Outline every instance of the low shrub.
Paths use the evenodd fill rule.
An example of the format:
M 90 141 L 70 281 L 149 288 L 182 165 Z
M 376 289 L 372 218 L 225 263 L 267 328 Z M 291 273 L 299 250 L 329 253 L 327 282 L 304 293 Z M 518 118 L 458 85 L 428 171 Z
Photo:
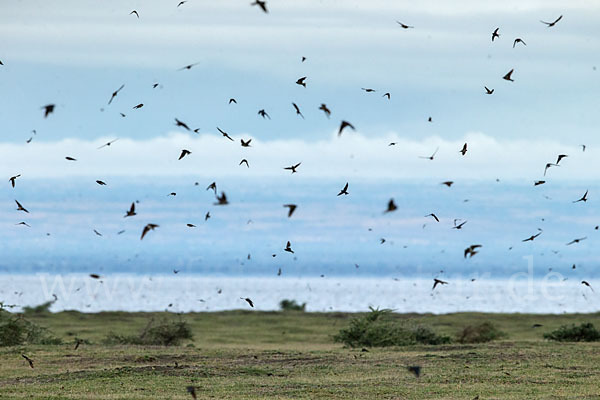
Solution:
M 351 319 L 349 327 L 340 330 L 338 334 L 334 336 L 334 340 L 351 347 L 372 347 L 403 346 L 417 344 L 430 344 L 435 345 L 449 343 L 450 337 L 437 335 L 430 327 L 417 325 L 413 326 L 406 322 L 397 321 L 390 318 L 391 310 L 385 309 L 382 310 L 370 308 L 370 312 L 361 316 Z
M 564 342 L 585 342 L 600 341 L 600 332 L 595 328 L 593 324 L 588 322 L 589 323 L 583 323 L 579 326 L 571 325 L 564 325 L 549 333 L 544 334 L 545 339 Z
M 304 312 L 306 307 L 306 303 L 298 304 L 295 300 L 291 300 L 286 299 L 282 300 L 281 300 L 279 304 L 282 311 L 300 311 Z
M 506 334 L 495 327 L 491 322 L 485 322 L 478 325 L 473 326 L 473 325 L 466 326 L 463 330 L 458 333 L 457 338 L 458 343 L 483 343 L 495 340 L 506 336 Z
M 12 314 L 4 310 L 0 310 L 0 346 L 10 346 L 26 344 L 61 344 L 62 340 L 52 336 L 48 330 L 32 322 L 25 319 L 23 315 L 16 314 Z
M 164 320 L 155 326 L 154 320 L 151 320 L 144 330 L 138 335 L 119 335 L 112 332 L 108 334 L 104 341 L 107 344 L 151 345 L 164 346 L 172 346 L 179 345 L 184 340 L 193 338 L 191 330 L 186 321 L 168 321 Z

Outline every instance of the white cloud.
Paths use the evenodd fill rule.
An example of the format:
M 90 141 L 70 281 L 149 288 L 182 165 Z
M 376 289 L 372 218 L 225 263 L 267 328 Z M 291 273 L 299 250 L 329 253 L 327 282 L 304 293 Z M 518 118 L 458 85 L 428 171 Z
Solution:
M 8 177 L 18 173 L 33 178 L 105 177 L 116 176 L 182 177 L 187 176 L 215 178 L 222 177 L 284 177 L 291 174 L 284 167 L 300 162 L 299 172 L 290 178 L 332 178 L 346 180 L 357 178 L 373 180 L 475 180 L 510 179 L 531 183 L 536 179 L 542 179 L 546 162 L 555 162 L 557 154 L 569 154 L 560 166 L 548 169 L 547 180 L 592 180 L 597 178 L 597 171 L 600 167 L 600 151 L 590 147 L 583 153 L 578 143 L 562 143 L 550 140 L 499 140 L 480 133 L 470 133 L 458 140 L 449 140 L 434 136 L 420 140 L 410 139 L 392 132 L 378 138 L 369 138 L 360 133 L 346 132 L 339 139 L 334 132 L 328 139 L 312 142 L 297 139 L 262 141 L 254 137 L 250 148 L 241 148 L 239 138 L 249 139 L 250 135 L 234 135 L 235 143 L 223 138 L 218 133 L 195 136 L 181 133 L 171 133 L 166 136 L 143 140 L 122 138 L 109 147 L 96 148 L 115 137 L 105 137 L 90 141 L 70 138 L 54 142 L 33 142 L 29 144 L 0 143 L 1 174 Z M 468 154 L 463 157 L 458 153 L 464 142 L 468 143 Z M 178 161 L 181 149 L 189 149 L 192 154 Z M 439 147 L 434 161 L 418 157 L 431 155 Z M 238 165 L 242 158 L 249 160 L 250 168 Z M 66 155 L 76 158 L 75 162 L 65 160 Z

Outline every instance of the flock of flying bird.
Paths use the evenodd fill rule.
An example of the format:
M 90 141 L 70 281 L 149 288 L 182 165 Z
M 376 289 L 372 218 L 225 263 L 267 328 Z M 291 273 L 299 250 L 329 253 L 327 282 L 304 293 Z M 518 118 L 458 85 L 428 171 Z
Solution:
M 216 182 L 212 182 L 206 189 L 213 190 L 216 200 L 215 205 L 223 206 L 228 204 L 227 195 L 223 192 L 219 195 L 217 191 Z M 559 167 L 562 160 L 569 156 L 565 154 L 559 154 L 556 161 L 547 163 L 544 169 L 544 178 L 551 167 Z M 483 245 L 474 244 L 464 250 L 464 258 L 473 257 Z M 354 124 L 342 119 L 337 132 L 340 137 L 346 129 L 355 130 Z M 190 132 L 198 133 L 199 129 L 193 129 L 186 123 L 174 117 L 175 126 Z M 140 241 L 149 233 L 160 226 L 154 223 L 148 223 L 142 229 Z M 55 104 L 48 104 L 42 107 L 44 118 L 48 117 L 55 112 Z M 264 13 L 269 13 L 266 1 L 256 0 L 250 5 L 259 7 Z M 108 105 L 110 106 L 124 88 L 124 83 L 109 96 Z M 398 208 L 392 197 L 383 213 L 395 212 Z M 293 174 L 297 173 L 302 163 L 299 162 L 283 168 Z M 136 216 L 136 203 L 132 202 L 124 217 L 131 217 Z M 317 108 L 322 111 L 328 119 L 331 115 L 331 111 L 327 105 L 323 103 Z M 297 207 L 297 204 L 285 204 L 284 207 L 288 208 L 287 216 L 291 218 Z M 513 75 L 515 69 L 511 69 L 501 78 L 507 81 L 514 82 Z M 453 229 L 462 229 L 467 222 L 459 219 L 455 219 Z M 501 35 L 499 26 L 491 33 L 491 41 L 495 42 Z M 215 128 L 225 139 L 235 142 L 233 138 L 225 131 L 219 127 Z M 307 76 L 302 76 L 295 81 L 296 84 L 305 88 L 307 84 Z M 193 153 L 189 149 L 182 149 L 177 160 L 181 160 Z M 551 22 L 540 21 L 549 28 L 553 27 L 562 19 L 562 15 Z M 542 230 L 538 228 L 538 232 L 522 240 L 523 242 L 532 241 L 542 234 Z M 15 199 L 17 210 L 26 213 L 30 212 L 19 201 Z M 10 185 L 14 188 L 21 174 L 17 174 L 9 178 Z M 337 196 L 348 195 L 349 184 L 347 181 Z M 251 147 L 252 139 L 240 139 L 241 147 Z M 299 106 L 293 101 L 292 105 L 296 114 L 300 117 L 304 118 Z M 526 42 L 519 37 L 513 40 L 513 48 L 519 44 L 527 46 Z M 439 149 L 439 147 L 429 156 L 418 156 L 421 158 L 433 161 Z M 257 114 L 262 118 L 271 119 L 265 109 L 260 109 Z M 468 153 L 468 144 L 464 143 L 459 152 L 463 157 Z M 573 202 L 588 202 L 588 190 L 581 197 Z M 414 26 L 408 25 L 396 20 L 401 29 L 414 29 Z M 493 95 L 495 89 L 484 86 L 484 94 Z M 119 138 L 106 143 L 98 148 L 99 149 L 112 146 Z M 432 290 L 436 288 L 438 284 L 444 284 L 448 283 L 435 278 Z M 190 70 L 198 63 L 193 63 L 180 68 L 179 70 Z M 566 245 L 570 245 L 578 243 L 587 237 L 581 237 L 573 240 Z M 438 223 L 439 219 L 435 213 L 430 213 L 424 217 L 431 217 Z M 249 161 L 245 158 L 238 163 L 250 168 Z M 283 250 L 293 253 L 289 240 Z M 362 90 L 367 93 L 374 93 L 375 89 L 362 87 Z M 535 180 L 534 186 L 545 184 L 546 180 Z M 66 161 L 74 162 L 78 160 L 71 156 L 65 156 Z M 134 9 L 130 14 L 140 18 L 140 13 Z M 454 181 L 446 181 L 441 184 L 451 187 Z M 228 104 L 237 104 L 236 98 L 230 98 Z M 97 185 L 106 186 L 105 182 L 101 180 L 96 180 Z M 385 92 L 382 97 L 391 99 L 391 93 Z M 140 103 L 132 107 L 138 109 L 143 107 L 144 103 Z M 182 7 L 187 1 L 180 1 L 176 7 Z M 17 225 L 31 226 L 26 222 L 21 221 Z M 210 219 L 210 211 L 205 214 L 205 220 Z M 305 62 L 307 57 L 302 57 L 300 62 Z M 103 236 L 99 231 L 93 230 L 99 236 Z M 247 299 L 249 305 L 253 307 L 253 303 Z M 581 145 L 582 151 L 586 149 L 585 145 Z M 153 88 L 157 87 L 159 83 L 154 83 Z M 188 227 L 196 227 L 192 224 L 187 224 Z M 393 141 L 389 146 L 397 145 Z M 381 244 L 386 241 L 382 237 Z M 4 65 L 0 59 L 0 66 Z M 177 195 L 173 191 L 170 195 Z M 584 280 L 583 284 L 589 285 Z M 429 117 L 429 123 L 433 119 Z M 119 113 L 124 117 L 124 113 Z
M 227 195 L 223 192 L 218 195 L 216 182 L 212 182 L 205 190 L 213 190 L 216 200 L 215 205 L 224 206 L 228 204 Z M 476 256 L 482 247 L 482 244 L 474 244 L 464 249 L 464 258 Z M 550 162 L 545 165 L 544 172 L 544 178 L 551 167 L 559 167 L 562 160 L 569 156 L 565 154 L 560 154 L 555 162 Z M 148 223 L 143 227 L 140 237 L 141 241 L 149 233 L 160 226 L 154 223 Z M 345 129 L 355 130 L 354 124 L 342 119 L 338 129 L 338 136 L 342 135 Z M 186 123 L 176 118 L 174 122 L 176 126 L 190 132 L 198 133 L 198 129 L 193 129 Z M 47 104 L 41 108 L 46 119 L 55 111 L 55 104 Z M 124 218 L 137 216 L 136 202 L 132 202 L 129 208 L 125 212 Z M 257 0 L 250 4 L 257 7 L 265 13 L 269 12 L 266 1 Z M 383 212 L 388 213 L 395 212 L 398 208 L 392 197 Z M 111 93 L 108 103 L 109 107 L 124 88 L 124 84 Z M 299 162 L 283 168 L 293 174 L 298 173 L 302 163 Z M 298 206 L 294 204 L 284 204 L 283 207 L 287 208 L 287 217 L 291 218 Z M 349 184 L 347 181 L 336 196 L 349 196 Z M 502 77 L 505 81 L 514 82 L 513 75 L 515 69 L 511 69 Z M 500 28 L 495 28 L 491 35 L 491 41 L 494 42 L 501 37 Z M 455 219 L 453 229 L 461 230 L 467 221 Z M 542 230 L 538 228 L 538 232 L 522 240 L 524 242 L 533 241 L 542 234 Z M 323 103 L 319 108 L 329 119 L 332 113 L 328 106 Z M 177 160 L 181 160 L 193 153 L 189 149 L 182 149 Z M 30 211 L 15 199 L 16 210 L 28 214 Z M 217 130 L 225 139 L 235 142 L 233 138 L 225 131 L 217 126 Z M 562 20 L 562 15 L 551 22 L 539 21 L 551 28 Z M 307 84 L 307 77 L 303 76 L 297 79 L 295 83 L 305 88 Z M 417 366 L 407 367 L 416 377 L 420 376 L 421 368 Z M 512 47 L 519 45 L 528 46 L 522 38 L 514 38 Z M 301 109 L 296 103 L 292 103 L 295 114 L 304 119 Z M 434 277 L 433 290 L 440 285 L 445 285 L 449 283 Z M 241 147 L 251 147 L 252 139 L 240 139 Z M 22 176 L 18 174 L 9 178 L 10 185 L 14 188 L 18 179 Z M 421 158 L 433 161 L 439 149 L 438 147 L 430 156 L 418 156 Z M 581 197 L 573 202 L 588 202 L 588 190 Z M 465 142 L 459 152 L 463 157 L 468 153 L 468 146 Z M 413 29 L 416 27 L 396 21 L 401 29 Z M 269 114 L 262 108 L 257 114 L 263 118 L 270 119 Z M 283 250 L 290 253 L 294 253 L 291 244 L 288 240 Z M 565 244 L 569 245 L 579 243 L 588 237 L 580 237 Z M 99 147 L 99 150 L 113 145 L 118 139 L 114 139 Z M 484 85 L 485 95 L 493 95 L 495 90 Z M 22 355 L 32 369 L 34 367 L 33 360 L 26 355 Z M 196 398 L 195 388 L 191 386 L 186 388 L 193 398 Z M 250 298 L 241 297 L 250 307 L 254 307 L 254 303 Z M 432 217 L 436 222 L 440 221 L 435 213 L 429 213 L 424 217 Z M 247 159 L 242 159 L 239 164 L 251 168 Z M 188 64 L 179 70 L 189 70 L 197 64 Z M 360 88 L 367 93 L 374 93 L 376 89 L 366 88 Z M 450 188 L 453 184 L 453 180 L 440 183 Z M 129 13 L 140 19 L 140 14 L 136 9 Z M 77 162 L 76 158 L 69 156 L 65 156 L 66 161 Z M 538 180 L 534 182 L 535 186 L 545 184 L 546 180 Z M 100 280 L 100 275 L 92 273 L 89 277 Z M 230 98 L 228 104 L 237 104 L 236 98 Z M 139 103 L 132 108 L 139 109 L 143 107 L 144 103 Z M 95 180 L 98 185 L 107 185 L 103 180 Z M 182 7 L 188 1 L 180 1 L 176 7 Z M 29 227 L 28 222 L 23 221 L 16 224 Z M 391 93 L 387 92 L 382 97 L 391 99 Z M 593 290 L 588 281 L 580 282 Z M 205 220 L 210 219 L 210 211 L 205 216 Z M 302 57 L 300 62 L 305 62 L 307 57 Z M 100 232 L 93 230 L 97 235 L 102 236 Z M 585 145 L 581 145 L 582 151 L 586 149 Z M 389 146 L 397 144 L 392 141 Z M 386 241 L 382 237 L 381 244 Z M 0 66 L 4 65 L 0 59 Z M 152 85 L 155 89 L 158 84 Z M 192 223 L 187 226 L 194 227 Z M 430 116 L 429 122 L 433 121 Z M 31 142 L 32 137 L 27 142 Z

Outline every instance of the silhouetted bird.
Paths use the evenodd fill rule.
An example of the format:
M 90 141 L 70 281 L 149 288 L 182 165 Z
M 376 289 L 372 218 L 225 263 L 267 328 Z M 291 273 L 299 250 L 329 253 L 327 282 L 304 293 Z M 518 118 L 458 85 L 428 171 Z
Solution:
M 291 253 L 294 253 L 294 251 L 292 250 L 290 241 L 287 241 L 286 246 L 284 249 L 284 251 Z
M 179 160 L 180 160 L 186 156 L 192 153 L 191 152 L 191 151 L 184 149 L 181 152 L 181 153 L 178 159 Z
M 297 115 L 300 115 L 304 120 L 304 117 L 296 103 L 291 102 L 293 103 L 292 104 L 295 110 Z
M 137 11 L 135 10 L 132 11 L 128 14 L 130 15 L 134 14 L 139 20 L 139 15 Z
M 219 128 L 218 126 L 217 129 L 222 135 L 224 137 L 232 141 L 234 141 L 234 139 L 229 136 L 228 133 L 227 133 Z
M 16 199 L 15 201 L 17 205 L 17 210 L 19 211 L 23 211 L 27 213 L 29 213 L 29 211 L 22 206 Z
M 388 203 L 387 208 L 384 212 L 385 213 L 393 212 L 393 211 L 397 210 L 397 207 L 395 203 L 393 198 L 391 199 L 390 199 Z
M 464 156 L 466 154 L 467 150 L 467 143 L 464 143 L 463 147 L 462 148 L 459 152 Z
M 265 117 L 269 119 L 271 119 L 267 112 L 263 109 L 262 109 L 258 111 L 258 115 L 260 115 L 264 119 Z
M 499 38 L 500 36 L 499 32 L 498 34 L 499 28 L 497 28 L 493 31 L 491 39 L 493 43 L 493 40 L 494 42 L 495 38 Z
M 189 126 L 185 123 L 181 121 L 176 118 L 175 119 L 175 124 L 177 127 L 181 127 L 189 131 L 191 131 L 190 130 Z
M 434 283 L 432 289 L 433 290 L 435 289 L 438 284 L 443 285 L 449 284 L 448 283 L 448 282 L 440 280 L 436 278 L 434 278 Z
M 124 84 L 117 89 L 117 90 L 113 92 L 109 100 L 108 104 L 110 105 L 114 99 L 118 94 L 124 87 Z M 138 17 L 139 19 L 139 16 Z
M 190 64 L 183 67 L 178 70 L 189 70 L 193 67 L 199 63 L 192 63 L 194 64 Z
M 249 169 L 249 165 L 247 160 L 246 159 L 242 159 L 239 164 L 240 165 L 242 165 L 242 162 L 243 164 L 244 162 Z
M 539 180 L 534 182 L 534 186 L 535 186 L 541 185 L 547 182 L 544 180 Z
M 464 257 L 465 259 L 468 255 L 471 258 L 479 252 L 475 250 L 480 247 L 481 249 L 482 245 L 476 244 L 470 246 L 464 250 Z
M 69 161 L 76 161 L 78 160 L 74 158 L 69 156 L 66 156 L 65 159 Z
M 331 112 L 326 105 L 327 104 L 322 103 L 319 108 L 319 110 L 322 110 L 328 118 L 330 117 L 331 113 Z
M 260 7 L 261 8 L 263 12 L 268 13 L 268 10 L 266 6 L 266 1 L 256 0 L 252 3 L 251 4 L 252 6 L 256 5 Z
M 542 234 L 542 230 L 538 228 L 539 232 L 536 234 L 529 237 L 521 241 L 523 242 L 532 241 L 536 238 Z
M 244 300 L 252 307 L 254 307 L 254 305 L 253 301 L 249 298 L 243 298 L 241 297 L 240 299 Z
M 112 144 L 113 143 L 117 141 L 118 140 L 120 139 L 117 138 L 113 140 L 108 142 L 101 146 L 96 149 L 101 149 L 105 147 L 110 147 Z
M 582 202 L 580 201 L 587 202 L 587 199 L 588 191 L 587 189 L 583 196 L 579 199 L 575 201 L 573 201 L 573 203 Z
M 343 188 L 337 195 L 338 196 L 343 195 L 341 194 L 345 195 L 348 195 L 349 193 L 347 191 L 349 185 L 348 182 L 347 182 Z
M 520 38 L 516 38 L 513 43 L 513 47 L 514 49 L 517 43 L 521 43 L 526 46 L 526 43 Z
M 462 227 L 469 221 L 464 221 L 457 225 L 458 219 L 454 219 L 454 227 L 451 229 L 462 229 Z
M 387 92 L 381 97 L 387 97 L 389 101 L 391 98 L 391 94 L 388 92 Z
M 214 190 L 214 194 L 216 195 L 217 193 L 217 189 L 216 182 L 212 182 L 211 184 L 207 186 L 206 190 L 210 190 L 210 189 Z
M 552 27 L 558 22 L 562 19 L 563 15 L 560 15 L 555 21 L 551 22 L 547 22 L 540 20 L 542 23 L 547 25 L 547 27 Z
M 240 139 L 241 143 L 241 146 L 244 147 L 251 147 L 250 142 L 251 144 L 252 139 L 247 140 L 249 141 L 245 141 L 242 139 Z
M 9 181 L 14 189 L 15 186 L 15 180 L 22 175 L 19 174 L 14 176 L 13 175 L 10 179 L 9 177 Z
M 48 104 L 40 108 L 44 109 L 44 118 L 47 118 L 49 114 L 53 113 L 55 108 L 55 105 L 53 104 Z
M 401 26 L 401 28 L 405 29 L 414 28 L 414 26 L 410 26 L 403 23 L 399 21 L 395 21 Z
M 452 181 L 446 181 L 439 184 L 446 185 L 448 187 L 450 187 L 455 183 Z
M 569 156 L 565 154 L 559 154 L 557 158 L 556 165 L 558 165 L 562 159 L 566 158 L 567 157 Z
M 144 227 L 141 235 L 140 240 L 142 240 L 149 231 L 153 230 L 158 227 L 159 227 L 159 225 L 151 223 L 149 223 Z
M 139 109 L 143 107 L 145 105 L 142 103 L 141 103 L 137 104 L 137 105 L 132 108 L 134 109 Z
M 515 81 L 512 79 L 512 75 L 514 71 L 514 69 L 512 69 L 502 77 L 504 78 L 502 79 L 509 81 Z
M 352 128 L 350 129 L 355 130 L 354 126 L 350 123 L 344 120 L 342 120 L 338 132 L 338 137 L 342 135 L 343 130 L 347 127 Z
M 301 161 L 300 163 L 298 163 L 289 167 L 285 167 L 282 169 L 287 170 L 291 170 L 292 172 L 292 174 L 297 172 L 296 168 L 297 169 L 301 164 Z
M 577 238 L 565 244 L 568 246 L 574 244 L 579 243 L 584 240 L 588 238 L 587 237 L 583 237 L 581 238 Z
M 103 181 L 101 180 L 96 180 L 96 182 L 97 184 L 103 186 L 107 184 Z
M 232 104 L 233 103 L 237 104 L 237 102 L 235 98 L 230 98 L 228 104 Z
M 225 193 L 223 192 L 222 191 L 220 196 L 216 196 L 217 201 L 218 202 L 213 204 L 215 205 L 227 205 L 229 204 Z
M 438 218 L 434 213 L 431 213 L 429 214 L 424 217 L 428 217 L 430 216 L 434 218 L 437 222 L 440 222 Z
M 134 216 L 136 215 L 135 208 L 135 202 L 132 202 L 131 205 L 130 209 L 127 212 L 126 210 L 126 215 L 124 215 L 124 219 L 126 217 Z
M 296 81 L 297 86 L 298 85 L 300 85 L 306 88 L 306 84 L 305 80 L 308 78 L 305 76 L 300 78 Z
M 287 207 L 288 209 L 288 218 L 290 218 L 296 209 L 297 207 L 297 205 L 293 204 L 284 204 L 283 207 Z
M 551 167 L 556 166 L 560 166 L 557 164 L 551 163 L 547 163 L 544 170 L 544 177 L 546 174 L 547 170 Z
M 434 158 L 437 153 L 439 149 L 439 147 L 438 147 L 431 156 L 419 156 L 419 158 L 427 159 L 432 160 L 434 160 Z
M 582 282 L 581 280 L 581 284 L 582 284 L 588 287 L 593 291 L 594 291 L 592 287 L 587 281 L 583 280 Z
M 495 89 L 490 89 L 485 86 L 484 87 L 486 91 L 486 94 L 490 95 L 493 94 L 494 90 Z

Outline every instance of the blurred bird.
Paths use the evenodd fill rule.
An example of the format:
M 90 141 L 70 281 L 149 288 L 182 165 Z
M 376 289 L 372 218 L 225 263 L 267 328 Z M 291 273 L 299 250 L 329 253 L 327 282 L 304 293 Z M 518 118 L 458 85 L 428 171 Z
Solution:
M 55 104 L 48 104 L 40 108 L 44 109 L 44 118 L 47 118 L 49 114 L 53 113 L 55 108 Z
M 217 193 L 217 189 L 216 182 L 212 182 L 211 184 L 207 186 L 206 190 L 210 190 L 210 189 L 214 190 L 215 196 Z
M 587 237 L 583 237 L 581 238 L 577 238 L 571 241 L 566 244 L 567 246 L 578 243 L 586 239 L 587 239 Z
M 424 217 L 429 217 L 429 216 L 433 217 L 436 221 L 436 222 L 440 222 L 438 218 L 434 213 L 431 213 L 427 215 Z
M 191 131 L 190 130 L 189 126 L 185 123 L 181 121 L 176 118 L 175 119 L 175 124 L 177 127 L 181 127 L 189 131 Z
M 78 160 L 74 158 L 69 156 L 66 156 L 65 159 L 69 161 L 76 161 Z
M 451 229 L 455 229 L 459 230 L 463 228 L 462 227 L 469 221 L 463 221 L 459 224 L 457 226 L 458 219 L 454 219 L 454 227 Z
M 18 209 L 17 207 L 17 211 L 23 211 L 27 213 L 29 213 L 29 211 L 22 206 L 17 200 L 14 201 L 16 202 Z
M 514 71 L 514 69 L 512 69 L 502 77 L 504 78 L 502 79 L 513 82 L 515 81 L 512 79 L 512 75 Z
M 292 102 L 292 104 L 295 110 L 297 115 L 300 115 L 304 120 L 304 117 L 299 108 L 297 104 Z
M 427 159 L 432 160 L 434 160 L 434 158 L 437 153 L 439 149 L 439 147 L 438 147 L 431 156 L 419 156 L 419 158 Z
M 539 232 L 536 234 L 529 237 L 521 241 L 523 242 L 532 241 L 536 238 L 542 234 L 542 230 L 538 228 Z
M 452 181 L 443 181 L 445 182 L 441 182 L 440 184 L 445 185 L 448 187 L 450 187 L 455 183 Z
M 553 26 L 562 19 L 563 15 L 560 15 L 555 21 L 551 22 L 547 22 L 540 20 L 541 23 L 546 24 L 548 28 Z
M 251 147 L 250 142 L 251 144 L 252 139 L 247 140 L 249 141 L 245 141 L 242 139 L 240 139 L 241 143 L 241 146 L 244 147 Z
M 391 94 L 388 92 L 387 92 L 381 97 L 387 97 L 389 101 L 391 98 Z
M 399 21 L 395 21 L 401 26 L 401 28 L 405 29 L 414 28 L 414 26 L 410 26 L 403 23 Z
M 211 216 L 210 217 L 210 212 L 207 212 L 205 216 L 205 219 L 203 220 L 207 221 Z
M 297 169 L 301 164 L 301 161 L 300 163 L 298 163 L 289 167 L 285 167 L 282 169 L 287 170 L 291 170 L 292 172 L 292 174 L 297 172 L 296 168 Z
M 22 175 L 19 174 L 14 176 L 13 175 L 10 179 L 9 177 L 9 181 L 14 189 L 15 186 L 15 180 Z
M 479 252 L 475 250 L 480 247 L 481 249 L 482 245 L 476 244 L 470 246 L 464 250 L 464 257 L 465 259 L 468 255 L 471 258 Z
M 137 11 L 135 10 L 132 11 L 128 14 L 130 15 L 134 14 L 139 20 L 139 15 Z
M 140 103 L 136 105 L 132 108 L 135 109 L 139 109 L 143 107 L 145 105 L 142 103 Z
M 190 64 L 183 67 L 178 70 L 189 70 L 196 65 L 200 64 L 198 63 L 192 63 L 194 64 Z
M 393 211 L 397 210 L 397 207 L 395 203 L 393 198 L 391 199 L 390 199 L 388 203 L 387 208 L 384 212 L 385 213 L 393 212 Z
M 103 186 L 107 184 L 103 181 L 101 180 L 96 180 L 96 182 L 97 184 Z
M 22 357 L 28 362 L 29 366 L 33 369 L 34 367 L 33 360 L 27 356 L 23 354 L 22 353 Z
M 557 164 L 551 163 L 547 163 L 544 170 L 544 176 L 546 176 L 546 173 L 549 168 L 555 166 L 560 166 Z
M 463 147 L 462 148 L 459 152 L 464 156 L 466 154 L 467 150 L 467 143 L 464 143 Z
M 327 104 L 322 103 L 319 108 L 319 110 L 322 110 L 328 118 L 330 117 L 331 113 L 331 112 L 326 105 Z
M 582 284 L 588 287 L 593 291 L 594 291 L 592 287 L 587 281 L 583 280 L 582 282 L 581 280 L 581 284 Z
M 297 207 L 297 205 L 293 204 L 284 204 L 283 207 L 287 207 L 288 209 L 288 218 L 290 218 L 296 209 Z
M 217 202 L 218 203 L 212 203 L 215 205 L 227 205 L 229 204 L 225 193 L 223 192 L 222 191 L 220 196 L 216 196 Z
M 227 133 L 219 128 L 218 126 L 217 129 L 222 135 L 224 137 L 232 141 L 234 141 L 234 139 L 229 136 L 228 133 Z
M 228 104 L 232 104 L 233 103 L 237 104 L 237 102 L 235 98 L 230 98 Z
M 144 227 L 141 235 L 140 240 L 142 240 L 146 234 L 150 231 L 155 229 L 155 228 L 159 227 L 159 225 L 151 223 L 149 223 Z
M 258 115 L 262 116 L 260 117 L 266 118 L 271 119 L 271 118 L 268 114 L 264 109 L 262 109 L 258 111 Z
M 516 38 L 513 43 L 513 47 L 514 49 L 517 43 L 521 43 L 526 46 L 526 43 L 520 38 Z
M 131 205 L 130 209 L 127 212 L 126 210 L 126 215 L 124 215 L 124 218 L 134 216 L 136 215 L 135 208 L 135 202 L 132 202 Z
M 354 126 L 350 123 L 344 120 L 342 120 L 338 132 L 338 137 L 342 135 L 343 130 L 347 127 L 352 128 L 350 129 L 355 130 Z
M 490 95 L 493 94 L 494 90 L 495 89 L 490 89 L 485 86 L 484 87 L 486 91 L 486 94 Z
M 542 185 L 543 184 L 547 182 L 543 180 L 539 180 L 534 182 L 534 186 Z
M 291 245 L 290 241 L 287 241 L 286 248 L 285 246 L 284 251 L 288 252 L 293 254 L 294 252 L 291 247 Z
M 118 89 L 113 92 L 109 100 L 108 105 L 110 105 L 114 99 L 118 94 L 124 87 L 124 84 L 118 88 Z M 138 17 L 139 19 L 139 16 Z
M 240 165 L 242 165 L 244 162 L 246 165 L 248 169 L 249 167 L 249 165 L 247 160 L 246 159 L 242 159 L 239 164 Z
M 371 88 L 360 88 L 364 91 L 368 93 L 376 92 L 377 91 Z
M 113 140 L 108 142 L 101 146 L 96 149 L 101 149 L 105 147 L 108 147 L 112 145 L 112 143 L 116 142 L 116 141 L 120 139 L 117 138 Z
M 440 280 L 436 278 L 434 278 L 434 283 L 432 289 L 433 290 L 435 289 L 438 284 L 443 285 L 449 284 L 448 283 L 448 282 Z
M 268 13 L 268 10 L 266 6 L 266 1 L 256 0 L 252 3 L 251 4 L 252 6 L 256 6 L 255 5 L 260 7 L 264 13 Z

